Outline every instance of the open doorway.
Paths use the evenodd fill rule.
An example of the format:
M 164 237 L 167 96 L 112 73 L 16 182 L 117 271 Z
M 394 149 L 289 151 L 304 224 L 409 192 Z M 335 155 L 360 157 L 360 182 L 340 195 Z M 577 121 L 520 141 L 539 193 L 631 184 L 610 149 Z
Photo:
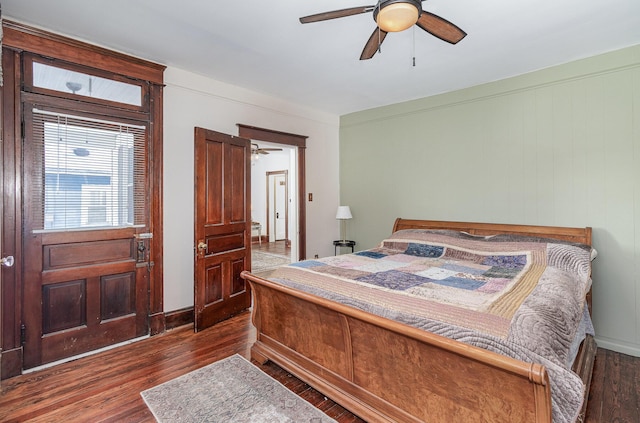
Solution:
M 290 181 L 289 174 L 296 174 L 296 148 L 271 143 L 259 142 L 252 145 L 253 150 L 251 164 L 251 208 L 252 230 L 252 271 L 256 273 L 262 272 L 287 263 L 297 261 L 298 243 L 298 238 L 291 235 L 298 234 L 297 195 L 295 188 L 295 181 Z M 255 151 L 265 151 L 259 154 Z
M 306 205 L 305 201 L 306 191 L 305 174 L 306 136 L 288 133 L 246 125 L 238 124 L 239 136 L 250 139 L 262 148 L 282 148 L 283 152 L 288 152 L 290 165 L 270 170 L 288 170 L 288 212 L 289 222 L 287 226 L 290 243 L 290 262 L 306 259 Z M 256 197 L 258 194 L 252 192 L 252 208 L 261 203 Z M 262 232 L 266 230 L 266 226 L 258 225 L 251 225 Z M 254 250 L 261 247 L 260 242 L 252 244 Z M 254 167 L 251 174 L 258 174 L 258 171 Z M 252 180 L 252 186 L 257 186 Z M 266 186 L 266 180 L 261 186 Z M 252 231 L 255 237 L 257 231 Z M 267 236 L 261 232 L 260 236 Z M 258 238 L 263 240 L 266 238 Z

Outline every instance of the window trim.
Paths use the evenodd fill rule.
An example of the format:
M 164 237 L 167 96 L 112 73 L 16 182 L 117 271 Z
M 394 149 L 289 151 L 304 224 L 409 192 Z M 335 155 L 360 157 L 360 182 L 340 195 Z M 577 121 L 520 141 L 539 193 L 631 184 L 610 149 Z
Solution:
M 68 99 L 75 101 L 81 101 L 94 104 L 99 104 L 108 107 L 128 109 L 138 111 L 145 113 L 149 113 L 149 101 L 147 101 L 149 94 L 149 84 L 146 82 L 93 68 L 44 57 L 28 53 L 24 53 L 23 58 L 24 65 L 23 76 L 23 90 L 27 92 Z M 81 95 L 75 95 L 72 93 L 39 87 L 34 85 L 33 64 L 37 63 L 57 68 L 67 70 L 140 87 L 141 91 L 140 105 L 136 105 Z
M 164 82 L 163 76 L 166 66 L 96 46 L 51 32 L 9 20 L 2 20 L 3 32 L 3 45 L 21 51 L 34 53 L 46 57 L 63 60 L 70 63 L 83 63 L 105 71 L 130 77 L 162 86 Z

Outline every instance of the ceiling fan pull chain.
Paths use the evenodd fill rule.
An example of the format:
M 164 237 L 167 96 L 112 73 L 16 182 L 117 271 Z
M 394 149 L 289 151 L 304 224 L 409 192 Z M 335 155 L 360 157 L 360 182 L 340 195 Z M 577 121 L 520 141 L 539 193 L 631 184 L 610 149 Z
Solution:
M 381 30 L 379 26 L 377 26 L 378 42 L 378 46 L 377 48 L 378 54 L 381 54 Z M 379 0 L 376 5 L 374 9 L 374 14 L 380 11 L 380 0 Z
M 413 28 L 412 38 L 413 36 L 413 67 L 415 67 L 416 60 L 415 59 L 415 25 Z

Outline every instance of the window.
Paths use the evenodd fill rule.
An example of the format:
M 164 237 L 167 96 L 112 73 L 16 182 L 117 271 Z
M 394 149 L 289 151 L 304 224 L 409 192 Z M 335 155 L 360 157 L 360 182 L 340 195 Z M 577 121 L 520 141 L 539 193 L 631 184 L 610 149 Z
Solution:
M 44 187 L 33 186 L 34 193 L 44 192 L 43 204 L 36 204 L 33 208 L 35 222 L 42 222 L 37 229 L 52 230 L 63 230 L 102 227 L 125 227 L 144 223 L 145 192 L 144 187 L 145 127 L 33 109 L 33 148 L 43 152 L 43 174 L 33 179 L 43 181 Z M 34 199 L 43 198 L 34 194 Z
M 142 90 L 141 86 L 118 81 L 59 67 L 49 65 L 33 61 L 33 86 L 46 89 L 88 97 L 138 106 L 142 106 Z

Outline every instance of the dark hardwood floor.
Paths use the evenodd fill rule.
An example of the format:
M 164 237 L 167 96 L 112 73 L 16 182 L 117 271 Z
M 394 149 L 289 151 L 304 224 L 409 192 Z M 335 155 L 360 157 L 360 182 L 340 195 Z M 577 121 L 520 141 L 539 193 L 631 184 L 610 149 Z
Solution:
M 281 241 L 270 242 L 262 241 L 262 243 L 258 243 L 257 241 L 252 242 L 251 248 L 253 250 L 265 252 L 273 254 L 291 256 L 291 248 L 287 245 L 285 240 L 279 240 Z
M 584 422 L 589 423 L 635 423 L 640 422 L 640 358 L 627 355 L 599 348 L 597 352 L 587 411 Z
M 154 422 L 153 418 L 140 396 L 141 391 L 236 353 L 250 358 L 250 348 L 256 336 L 247 311 L 198 334 L 193 333 L 191 326 L 185 326 L 148 339 L 77 360 L 2 381 L 0 400 L 0 422 Z M 597 354 L 586 419 L 590 423 L 631 423 L 640 421 L 640 359 L 601 349 Z M 293 391 L 341 423 L 354 423 L 363 421 L 275 365 L 268 363 L 259 367 Z

